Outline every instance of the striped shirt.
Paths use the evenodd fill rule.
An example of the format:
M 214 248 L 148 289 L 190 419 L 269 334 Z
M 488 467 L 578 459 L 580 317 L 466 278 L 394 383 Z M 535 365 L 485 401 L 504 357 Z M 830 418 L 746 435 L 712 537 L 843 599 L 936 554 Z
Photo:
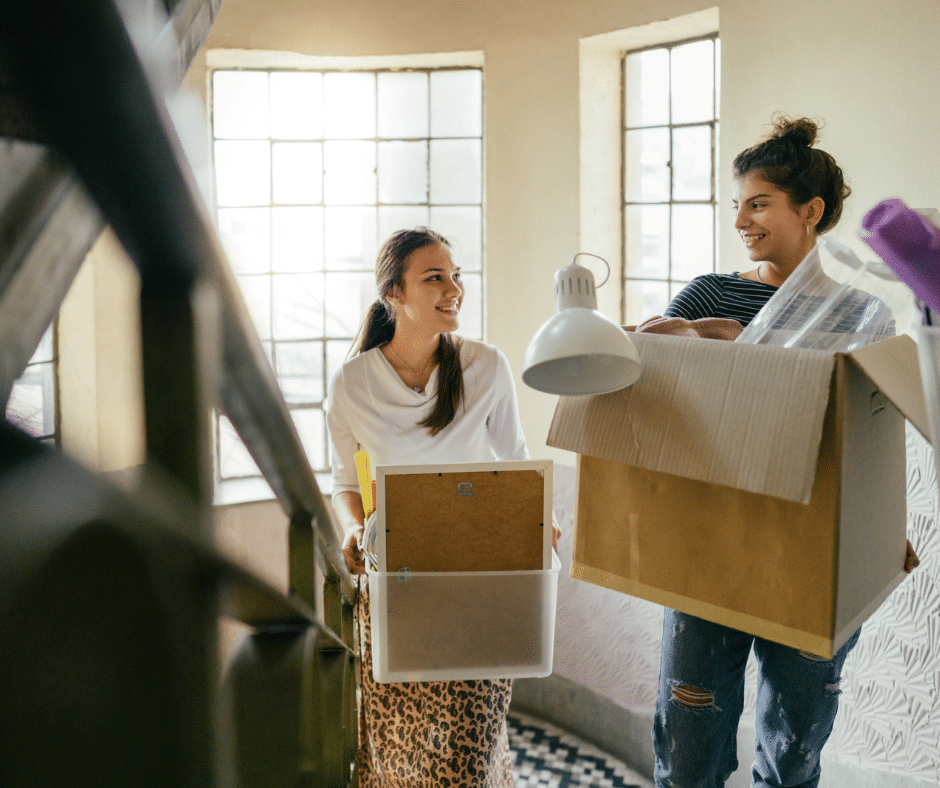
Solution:
M 746 326 L 776 291 L 777 287 L 742 278 L 737 274 L 709 273 L 695 278 L 677 294 L 664 313 L 664 317 L 679 317 L 690 321 L 709 317 L 733 319 Z

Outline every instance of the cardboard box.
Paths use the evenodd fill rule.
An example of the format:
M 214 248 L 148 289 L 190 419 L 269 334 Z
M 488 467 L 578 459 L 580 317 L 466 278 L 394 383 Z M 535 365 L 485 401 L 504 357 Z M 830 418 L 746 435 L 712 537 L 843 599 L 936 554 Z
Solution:
M 915 342 L 903 335 L 845 354 L 639 333 L 634 336 L 642 366 L 641 380 L 625 390 L 597 397 L 560 398 L 547 443 L 579 454 L 578 498 L 572 576 L 822 656 L 831 656 L 906 576 L 906 464 L 904 417 L 929 436 Z

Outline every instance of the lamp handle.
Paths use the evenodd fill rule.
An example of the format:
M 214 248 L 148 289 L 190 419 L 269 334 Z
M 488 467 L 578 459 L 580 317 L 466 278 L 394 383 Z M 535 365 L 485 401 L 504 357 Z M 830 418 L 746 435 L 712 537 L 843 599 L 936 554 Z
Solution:
M 609 280 L 611 271 L 609 263 L 603 258 L 596 254 L 584 252 L 579 252 L 574 255 L 571 265 L 575 264 L 577 257 L 583 255 L 595 257 L 605 263 L 607 270 L 607 275 L 603 281 L 595 287 L 601 287 Z

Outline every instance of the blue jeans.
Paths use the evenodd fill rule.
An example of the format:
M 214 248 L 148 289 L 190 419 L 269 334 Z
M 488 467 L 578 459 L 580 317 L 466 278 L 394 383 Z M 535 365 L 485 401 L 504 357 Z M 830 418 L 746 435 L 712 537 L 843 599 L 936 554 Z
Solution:
M 841 673 L 846 656 L 858 641 L 859 631 L 829 660 L 669 609 L 665 611 L 659 688 L 653 734 L 655 757 L 654 777 L 657 788 L 720 788 L 738 766 L 736 751 L 738 723 L 743 709 L 745 667 L 752 644 L 759 667 L 756 718 L 756 761 L 752 769 L 752 785 L 794 788 L 817 788 L 820 777 L 819 754 L 831 732 L 837 710 Z

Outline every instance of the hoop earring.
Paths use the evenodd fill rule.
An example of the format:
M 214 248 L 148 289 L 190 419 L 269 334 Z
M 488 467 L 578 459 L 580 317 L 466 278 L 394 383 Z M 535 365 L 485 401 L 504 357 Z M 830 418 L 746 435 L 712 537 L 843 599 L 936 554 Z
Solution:
M 811 231 L 810 225 L 807 225 L 806 228 L 806 233 L 807 237 L 810 237 L 810 229 Z

